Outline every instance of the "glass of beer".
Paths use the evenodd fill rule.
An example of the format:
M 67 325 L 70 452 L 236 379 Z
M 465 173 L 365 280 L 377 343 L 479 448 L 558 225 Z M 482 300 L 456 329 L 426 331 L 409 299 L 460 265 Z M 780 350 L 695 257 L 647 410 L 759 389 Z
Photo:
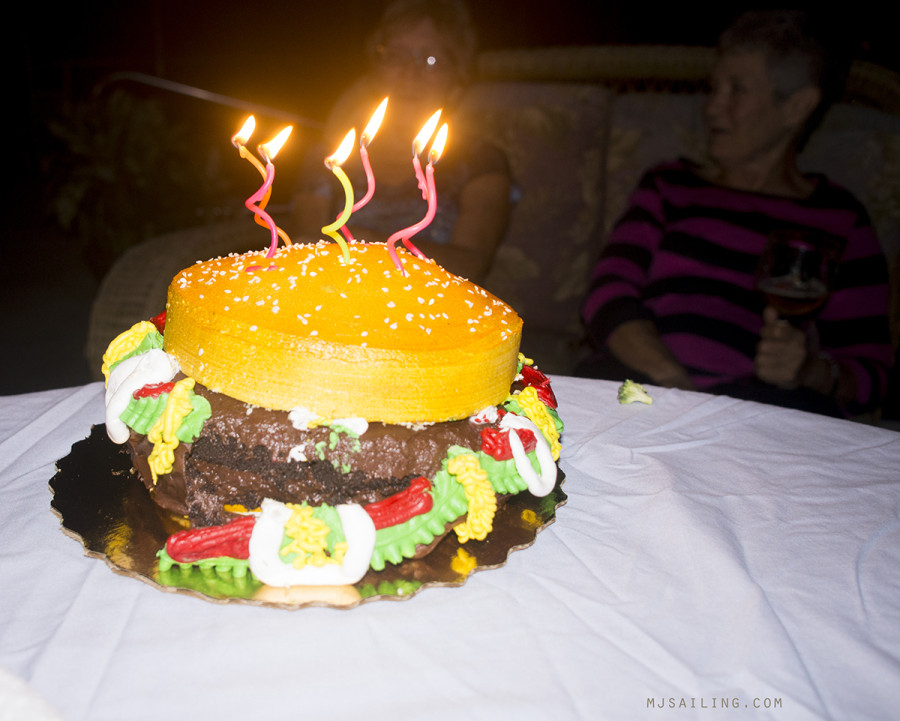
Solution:
M 840 253 L 839 243 L 834 239 L 811 231 L 799 230 L 783 230 L 774 232 L 769 236 L 766 247 L 760 259 L 757 274 L 757 288 L 765 297 L 767 304 L 775 308 L 783 318 L 800 322 L 811 319 L 825 302 L 830 291 Z

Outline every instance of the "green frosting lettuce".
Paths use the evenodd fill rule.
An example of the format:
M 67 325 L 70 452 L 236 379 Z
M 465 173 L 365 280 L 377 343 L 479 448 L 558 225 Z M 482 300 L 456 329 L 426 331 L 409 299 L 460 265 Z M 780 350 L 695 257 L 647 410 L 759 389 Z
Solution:
M 376 542 L 370 566 L 377 571 L 383 570 L 386 562 L 399 564 L 406 558 L 412 558 L 415 554 L 417 545 L 427 545 L 444 532 L 447 523 L 452 522 L 468 511 L 468 504 L 463 487 L 446 469 L 448 461 L 457 455 L 474 452 L 458 445 L 450 448 L 440 470 L 432 481 L 433 508 L 429 512 L 416 516 L 405 522 L 376 531 Z M 514 495 L 527 490 L 527 485 L 518 472 L 513 459 L 499 461 L 479 450 L 476 454 L 482 468 L 486 471 L 495 494 Z M 535 453 L 531 452 L 526 455 L 535 472 L 540 473 L 540 464 Z
M 120 416 L 120 420 L 137 433 L 142 435 L 146 435 L 164 411 L 168 397 L 168 393 L 161 393 L 158 397 L 133 398 Z
M 508 411 L 520 415 L 525 416 L 524 410 L 517 400 L 515 395 L 510 395 L 507 399 L 503 404 L 503 408 Z
M 179 441 L 186 443 L 194 442 L 199 436 L 202 430 L 204 423 L 211 417 L 211 408 L 207 399 L 195 393 L 191 390 L 190 395 L 191 411 L 183 420 L 175 434 Z
M 556 409 L 546 407 L 548 412 L 553 420 L 556 431 L 561 435 L 564 430 L 564 423 L 560 417 Z
M 328 448 L 331 452 L 337 448 L 343 434 L 346 438 L 342 454 L 353 454 L 361 452 L 361 444 L 359 440 L 359 435 L 345 426 L 339 425 L 332 425 L 329 435 Z M 347 474 L 351 472 L 352 468 L 351 464 L 346 461 L 335 457 L 331 462 L 334 467 L 342 473 Z M 316 448 L 319 452 L 319 443 Z M 320 458 L 324 460 L 324 454 Z
M 325 453 L 326 441 L 319 441 L 314 445 L 315 454 L 319 460 L 325 460 Z
M 335 433 L 341 433 L 348 436 L 352 438 L 358 439 L 360 437 L 358 433 L 349 427 L 338 423 L 333 423 L 329 426 Z
M 365 599 L 375 596 L 409 596 L 416 592 L 421 586 L 423 582 L 412 580 L 401 580 L 391 581 L 383 580 L 376 585 L 373 583 L 366 583 L 359 586 L 358 591 L 361 597 Z
M 415 554 L 417 545 L 428 545 L 445 532 L 446 524 L 455 520 L 468 511 L 468 504 L 463 486 L 446 469 L 448 460 L 463 453 L 471 453 L 471 450 L 460 446 L 453 446 L 448 449 L 447 457 L 442 461 L 442 466 L 431 482 L 432 486 L 433 508 L 426 513 L 418 515 L 405 522 L 389 527 L 377 530 L 375 547 L 372 556 L 371 567 L 377 571 L 384 569 L 386 561 L 398 565 L 406 558 L 412 558 Z
M 132 398 L 120 418 L 127 426 L 139 434 L 146 435 L 150 430 L 164 411 L 168 400 L 169 393 L 162 393 L 155 397 Z M 189 396 L 192 409 L 184 419 L 175 434 L 179 441 L 183 443 L 193 442 L 200 434 L 204 424 L 211 415 L 211 408 L 207 399 L 195 393 L 191 389 Z
M 495 493 L 512 495 L 527 490 L 527 485 L 519 474 L 513 459 L 499 461 L 480 450 L 477 455 L 482 468 L 487 472 L 490 482 Z M 535 454 L 532 452 L 527 454 L 528 459 L 537 472 L 540 472 L 540 467 Z
M 207 558 L 189 563 L 176 562 L 164 548 L 157 552 L 160 572 L 167 571 L 174 567 L 178 567 L 184 570 L 196 567 L 205 572 L 220 575 L 228 574 L 236 578 L 246 576 L 249 572 L 249 561 L 245 559 L 237 559 L 226 556 Z
M 161 585 L 197 591 L 213 598 L 252 598 L 263 584 L 249 571 L 249 561 L 225 557 L 204 559 L 191 564 L 175 562 L 164 548 L 157 553 L 159 559 L 157 580 Z

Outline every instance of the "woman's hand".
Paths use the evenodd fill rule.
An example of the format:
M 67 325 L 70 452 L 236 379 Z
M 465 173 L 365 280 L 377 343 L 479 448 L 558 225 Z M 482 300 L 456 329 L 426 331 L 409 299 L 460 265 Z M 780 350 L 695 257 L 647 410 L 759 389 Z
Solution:
M 777 311 L 771 307 L 767 307 L 763 314 L 764 323 L 760 333 L 760 337 L 754 362 L 757 377 L 766 382 L 787 389 L 797 388 L 800 384 L 800 376 L 808 357 L 807 339 L 805 333 L 779 317 Z
M 607 346 L 614 356 L 625 365 L 638 371 L 651 379 L 653 383 L 665 387 L 677 388 L 685 390 L 694 390 L 695 386 L 688 373 L 662 341 L 654 324 L 648 320 L 632 320 L 621 324 L 612 331 L 607 340 Z

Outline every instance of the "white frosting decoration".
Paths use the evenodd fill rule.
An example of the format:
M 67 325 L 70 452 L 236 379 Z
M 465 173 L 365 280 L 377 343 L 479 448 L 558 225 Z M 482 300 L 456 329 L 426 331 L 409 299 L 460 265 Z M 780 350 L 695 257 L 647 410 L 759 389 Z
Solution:
M 354 418 L 344 418 L 332 420 L 329 425 L 332 427 L 337 427 L 345 429 L 358 436 L 362 436 L 368 429 L 368 422 L 363 418 Z
M 301 462 L 306 462 L 308 459 L 305 453 L 303 445 L 299 445 L 291 448 L 288 455 L 288 460 L 292 461 Z
M 311 424 L 316 425 L 321 423 L 323 419 L 311 410 L 303 407 L 298 407 L 289 412 L 288 417 L 293 426 L 299 430 L 309 430 Z
M 469 418 L 470 422 L 477 424 L 488 424 L 496 422 L 499 413 L 497 406 L 488 406 Z
M 549 444 L 541 431 L 530 419 L 508 412 L 500 421 L 500 427 L 509 430 L 509 441 L 517 471 L 527 485 L 528 489 L 534 496 L 541 497 L 546 496 L 555 486 L 557 475 L 557 466 L 554 460 Z M 523 429 L 532 431 L 536 439 L 535 453 L 540 467 L 540 474 L 536 473 L 528 458 L 521 440 L 512 429 Z
M 145 353 L 127 358 L 115 366 L 111 371 L 105 394 L 106 412 L 106 427 L 109 438 L 115 443 L 124 444 L 129 438 L 129 428 L 119 419 L 131 400 L 134 392 L 144 386 L 150 384 L 166 383 L 172 380 L 179 370 L 179 365 L 176 359 L 160 349 L 151 349 Z
M 284 528 L 293 511 L 285 504 L 266 498 L 261 505 L 261 511 L 254 526 L 249 543 L 249 563 L 252 573 L 263 583 L 275 587 L 337 585 L 353 584 L 361 579 L 368 570 L 375 544 L 376 534 L 374 522 L 362 506 L 355 504 L 343 504 L 335 507 L 340 518 L 347 543 L 347 550 L 342 564 L 330 564 L 297 568 L 283 561 L 279 553 L 283 540 Z
M 368 428 L 368 422 L 363 418 L 344 418 L 328 420 L 320 416 L 310 409 L 300 407 L 294 409 L 289 412 L 288 417 L 293 426 L 299 430 L 308 430 L 312 427 L 323 425 L 327 425 L 331 427 L 340 427 L 345 429 L 358 436 L 363 435 Z

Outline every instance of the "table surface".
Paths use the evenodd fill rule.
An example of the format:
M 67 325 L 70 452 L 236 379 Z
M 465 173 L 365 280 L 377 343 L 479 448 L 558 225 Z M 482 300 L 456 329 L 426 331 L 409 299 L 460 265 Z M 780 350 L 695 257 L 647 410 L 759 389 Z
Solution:
M 722 397 L 653 388 L 654 404 L 620 406 L 612 383 L 560 377 L 553 380 L 566 428 L 561 459 L 568 502 L 531 548 L 512 554 L 505 567 L 473 574 L 462 588 L 430 588 L 407 601 L 375 601 L 350 610 L 327 608 L 282 609 L 215 603 L 167 592 L 116 573 L 64 533 L 50 507 L 54 463 L 104 418 L 101 384 L 0 398 L 0 719 L 13 708 L 31 708 L 31 718 L 106 719 L 216 718 L 445 719 L 610 719 L 661 718 L 884 719 L 900 715 L 900 433 Z

